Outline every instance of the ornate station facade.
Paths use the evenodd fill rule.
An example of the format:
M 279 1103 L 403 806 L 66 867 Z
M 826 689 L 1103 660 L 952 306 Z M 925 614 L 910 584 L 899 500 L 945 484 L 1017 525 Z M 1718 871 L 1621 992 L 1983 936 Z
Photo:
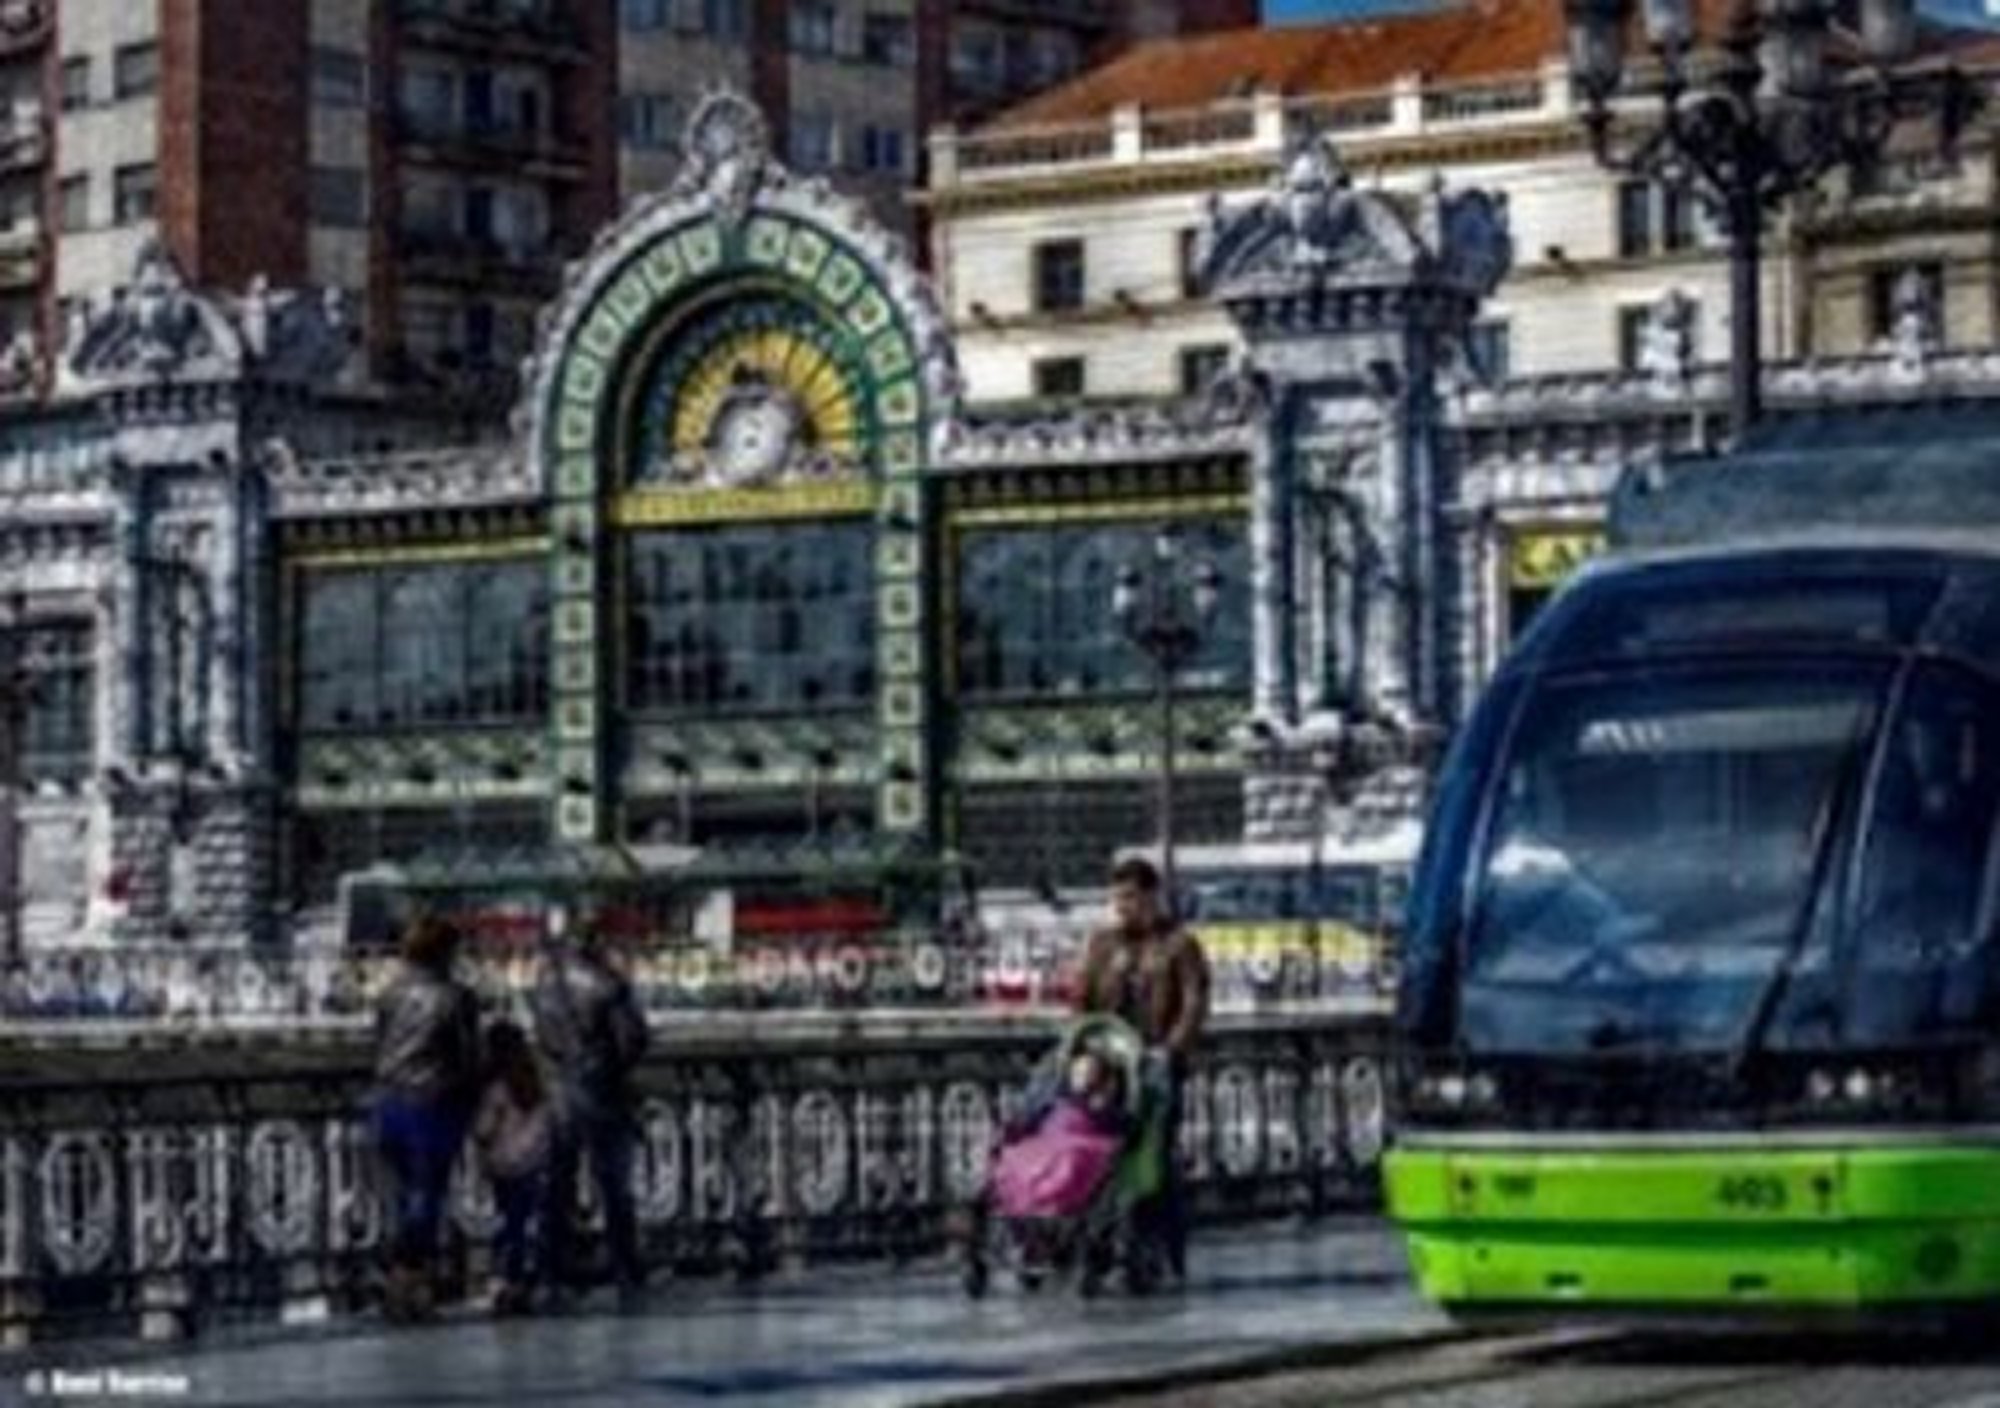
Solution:
M 10 792 L 19 861 L 11 938 L 31 953 L 113 945 L 136 958 L 329 933 L 339 876 L 381 860 L 496 865 L 574 847 L 682 842 L 767 858 L 837 849 L 957 847 L 999 884 L 1045 889 L 1094 880 L 1113 847 L 1145 839 L 1160 744 L 1147 657 L 1125 640 L 1110 607 L 1115 579 L 1167 529 L 1220 572 L 1221 610 L 1178 685 L 1184 840 L 1306 833 L 1334 815 L 1408 810 L 1429 758 L 1528 609 L 1595 540 L 1596 507 L 1622 463 L 1720 434 L 1721 373 L 1692 365 L 1663 314 L 1644 374 L 1477 386 L 1452 379 L 1453 352 L 1511 258 L 1503 203 L 1481 192 L 1363 193 L 1320 139 L 1296 141 L 1267 193 L 1214 212 L 1200 277 L 1241 329 L 1245 355 L 1192 396 L 1153 405 L 1013 419 L 967 412 L 947 326 L 904 248 L 857 205 L 776 165 L 754 108 L 716 93 L 690 117 L 682 175 L 604 232 L 545 315 L 514 422 L 471 446 L 349 380 L 353 336 L 338 305 L 306 294 L 196 292 L 153 250 L 122 295 L 77 317 L 53 400 L 0 421 L 0 586 L 21 785 Z M 1899 356 L 1780 369 L 1771 392 L 1777 405 L 1993 390 L 2000 370 L 1985 354 L 1936 354 L 1916 319 Z

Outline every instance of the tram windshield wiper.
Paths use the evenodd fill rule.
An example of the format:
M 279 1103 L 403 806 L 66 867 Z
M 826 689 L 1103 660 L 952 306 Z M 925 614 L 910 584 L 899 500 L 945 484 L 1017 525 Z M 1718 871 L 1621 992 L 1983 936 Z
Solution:
M 1876 719 L 1864 717 L 1848 742 L 1814 828 L 1808 877 L 1777 960 L 1759 990 L 1729 1062 L 1731 1073 L 1739 1078 L 1752 1060 L 1762 1051 L 1771 1025 L 1817 919 L 1833 861 L 1841 849 L 1842 819 L 1849 813 L 1876 730 Z

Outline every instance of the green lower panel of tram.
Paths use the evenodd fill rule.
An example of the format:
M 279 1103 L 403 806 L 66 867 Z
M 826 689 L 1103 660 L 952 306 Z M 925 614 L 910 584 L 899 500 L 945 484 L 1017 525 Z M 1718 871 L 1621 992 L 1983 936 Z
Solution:
M 1413 1268 L 1424 1294 L 1451 1309 L 1560 1308 L 1843 1310 L 1946 1305 L 2000 1296 L 2000 1148 L 1920 1145 L 1813 1149 L 1706 1148 L 1686 1151 L 1552 1151 L 1411 1147 L 1392 1151 L 1385 1166 L 1389 1209 L 1408 1237 Z

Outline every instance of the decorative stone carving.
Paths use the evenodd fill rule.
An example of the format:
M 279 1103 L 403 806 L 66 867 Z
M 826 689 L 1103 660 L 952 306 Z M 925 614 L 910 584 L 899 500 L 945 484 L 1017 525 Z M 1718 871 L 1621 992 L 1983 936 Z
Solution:
M 704 194 L 732 224 L 740 224 L 748 213 L 759 186 L 765 181 L 771 154 L 768 129 L 760 111 L 747 97 L 730 88 L 708 90 L 698 101 L 687 123 L 683 145 L 688 160 L 674 186 L 684 192 Z
M 22 329 L 15 334 L 0 351 L 0 400 L 13 400 L 32 396 L 38 389 L 43 377 L 44 361 L 32 330 Z
M 1639 369 L 1657 393 L 1676 396 L 1685 394 L 1694 368 L 1694 329 L 1696 303 L 1678 288 L 1665 293 L 1648 311 L 1643 328 L 1639 353 Z
M 1892 307 L 1890 352 L 1898 370 L 1907 373 L 1920 373 L 1941 342 L 1941 319 L 1936 288 L 1920 269 L 1912 267 L 1901 270 L 1891 289 Z
M 353 376 L 358 370 L 358 330 L 339 289 L 274 291 L 260 275 L 240 298 L 212 297 L 192 289 L 165 246 L 155 238 L 141 246 L 130 281 L 99 305 L 80 302 L 69 316 L 56 390 L 71 395 L 149 384 L 226 381 L 247 377 L 287 383 L 320 384 Z
M 273 291 L 264 275 L 255 276 L 235 308 L 245 346 L 264 379 L 317 384 L 342 380 L 358 370 L 359 326 L 348 307 L 345 291 L 334 285 L 322 289 Z
M 1234 210 L 1225 209 L 1219 197 L 1210 197 L 1207 224 L 1198 254 L 1198 278 L 1202 287 L 1224 299 L 1270 287 L 1322 282 L 1405 283 L 1418 278 L 1442 283 L 1474 301 L 1491 293 L 1511 265 L 1512 251 L 1504 196 L 1477 190 L 1447 192 L 1440 179 L 1416 203 L 1381 191 L 1359 191 L 1329 138 L 1303 130 L 1293 136 L 1272 189 L 1258 201 Z
M 107 303 L 73 316 L 70 343 L 64 348 L 64 387 L 85 390 L 93 385 L 122 382 L 235 376 L 242 368 L 243 342 L 216 304 L 195 294 L 162 243 L 153 238 L 140 247 L 130 282 L 112 293 Z

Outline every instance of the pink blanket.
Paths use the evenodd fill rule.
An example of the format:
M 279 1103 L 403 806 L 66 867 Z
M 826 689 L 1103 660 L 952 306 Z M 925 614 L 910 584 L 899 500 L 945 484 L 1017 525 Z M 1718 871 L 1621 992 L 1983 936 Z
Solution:
M 1119 1154 L 1119 1136 L 1101 1129 L 1086 1110 L 1068 1102 L 1060 1102 L 1033 1134 L 1001 1150 L 992 1177 L 994 1207 L 1005 1218 L 1042 1218 L 1074 1216 L 1084 1210 Z

